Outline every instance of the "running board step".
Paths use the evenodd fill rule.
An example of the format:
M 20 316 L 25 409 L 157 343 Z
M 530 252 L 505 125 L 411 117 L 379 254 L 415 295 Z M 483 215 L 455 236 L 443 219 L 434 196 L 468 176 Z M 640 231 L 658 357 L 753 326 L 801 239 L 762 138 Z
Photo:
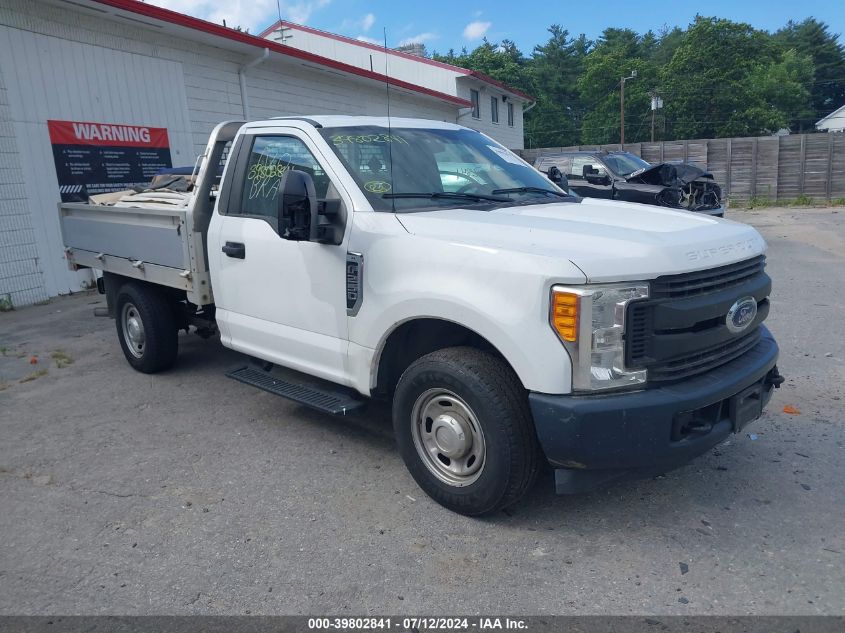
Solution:
M 348 392 L 337 389 L 329 389 L 314 385 L 306 385 L 289 381 L 257 368 L 248 366 L 244 366 L 237 369 L 227 372 L 226 376 L 298 403 L 327 413 L 344 415 L 364 406 L 365 401 Z

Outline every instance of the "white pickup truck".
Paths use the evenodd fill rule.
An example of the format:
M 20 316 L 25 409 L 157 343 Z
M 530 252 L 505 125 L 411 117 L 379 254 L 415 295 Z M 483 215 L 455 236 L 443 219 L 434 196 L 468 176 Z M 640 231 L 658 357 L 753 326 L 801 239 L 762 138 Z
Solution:
M 413 119 L 319 116 L 219 124 L 197 162 L 193 189 L 176 205 L 168 197 L 129 197 L 114 206 L 62 203 L 59 210 L 69 265 L 103 270 L 100 285 L 127 361 L 142 373 L 166 370 L 176 362 L 179 330 L 220 336 L 221 343 L 253 359 L 228 375 L 245 383 L 332 413 L 350 413 L 371 398 L 392 398 L 395 434 L 400 454 L 420 488 L 445 507 L 469 515 L 485 514 L 517 501 L 530 488 L 544 460 L 552 466 L 558 493 L 578 492 L 619 478 L 654 475 L 684 464 L 755 420 L 782 378 L 776 368 L 778 347 L 765 326 L 771 282 L 765 271 L 765 242 L 754 229 L 735 222 L 664 208 L 573 196 L 487 136 L 455 124 Z

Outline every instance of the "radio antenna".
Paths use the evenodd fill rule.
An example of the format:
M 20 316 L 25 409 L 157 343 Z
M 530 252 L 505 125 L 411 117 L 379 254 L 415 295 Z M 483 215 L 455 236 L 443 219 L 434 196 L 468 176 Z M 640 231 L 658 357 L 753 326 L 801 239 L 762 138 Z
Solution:
M 389 57 L 387 42 L 386 26 L 383 30 L 383 35 L 385 59 L 385 73 L 386 95 L 387 118 L 388 128 L 388 141 L 387 145 L 388 149 L 389 167 L 390 192 L 395 194 L 394 187 L 392 144 L 393 143 L 390 107 L 390 94 L 389 71 L 388 61 Z M 395 197 L 391 196 L 391 204 L 393 213 L 396 213 L 396 208 Z
M 281 0 L 276 0 L 277 9 L 279 21 L 279 25 L 280 35 L 282 43 L 284 43 L 284 31 L 285 29 L 282 18 L 281 5 Z

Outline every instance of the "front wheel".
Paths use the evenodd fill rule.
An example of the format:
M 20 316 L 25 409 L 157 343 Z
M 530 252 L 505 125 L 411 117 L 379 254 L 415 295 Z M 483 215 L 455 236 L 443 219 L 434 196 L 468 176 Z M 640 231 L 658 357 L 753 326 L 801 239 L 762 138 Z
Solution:
M 435 351 L 415 361 L 403 374 L 397 386 L 393 407 L 394 429 L 402 458 L 418 485 L 438 503 L 458 513 L 474 516 L 493 512 L 516 502 L 528 491 L 536 478 L 541 458 L 525 391 L 512 370 L 499 358 L 474 348 L 458 347 Z
M 118 337 L 126 359 L 133 368 L 144 373 L 154 373 L 170 368 L 175 363 L 178 351 L 178 327 L 171 306 L 159 290 L 135 282 L 130 282 L 123 285 L 117 293 L 116 302 L 116 324 Z

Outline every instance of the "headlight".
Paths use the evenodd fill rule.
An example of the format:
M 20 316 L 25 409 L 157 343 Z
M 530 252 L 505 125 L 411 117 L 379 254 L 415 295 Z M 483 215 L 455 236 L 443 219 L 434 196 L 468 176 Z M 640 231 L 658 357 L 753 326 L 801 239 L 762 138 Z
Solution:
M 573 389 L 579 391 L 589 391 L 638 385 L 646 382 L 646 370 L 629 370 L 625 368 L 625 321 L 627 305 L 630 301 L 649 297 L 649 286 L 643 283 L 592 285 L 577 287 L 554 286 L 551 293 L 550 323 L 570 354 L 573 364 Z

